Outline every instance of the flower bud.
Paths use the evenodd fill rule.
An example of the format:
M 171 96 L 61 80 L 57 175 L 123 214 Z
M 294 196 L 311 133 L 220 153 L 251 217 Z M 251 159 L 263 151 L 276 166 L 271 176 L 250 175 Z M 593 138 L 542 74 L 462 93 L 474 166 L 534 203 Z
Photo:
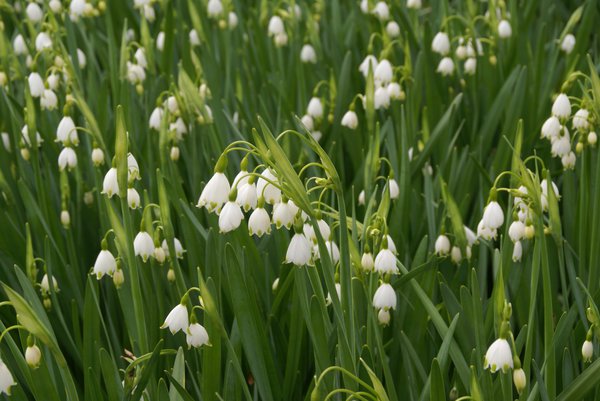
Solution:
M 68 229 L 70 225 L 70 215 L 68 211 L 66 210 L 62 210 L 60 215 L 60 219 L 61 223 L 65 229 Z
M 25 357 L 26 361 L 30 368 L 34 369 L 38 368 L 41 362 L 41 351 L 37 345 L 33 344 L 27 347 L 25 353 Z

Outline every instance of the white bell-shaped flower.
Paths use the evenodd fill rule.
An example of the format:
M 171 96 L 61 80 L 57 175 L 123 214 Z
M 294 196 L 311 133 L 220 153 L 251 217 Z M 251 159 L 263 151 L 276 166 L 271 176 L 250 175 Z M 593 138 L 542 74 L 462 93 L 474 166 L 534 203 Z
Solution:
M 453 74 L 454 70 L 454 64 L 453 60 L 449 57 L 444 57 L 439 63 L 436 71 L 442 75 L 443 76 L 449 76 Z
M 41 32 L 36 36 L 35 43 L 35 47 L 38 52 L 41 52 L 52 47 L 52 40 L 50 36 L 45 32 Z
M 186 342 L 189 348 L 193 347 L 197 348 L 203 345 L 207 345 L 209 342 L 209 338 L 208 334 L 206 330 L 203 326 L 198 323 L 193 323 L 186 329 Z
M 278 230 L 282 226 L 288 229 L 292 226 L 296 214 L 297 208 L 294 208 L 293 203 L 291 206 L 289 201 L 284 199 L 280 202 L 275 204 L 273 208 L 273 215 L 272 220 Z
M 477 62 L 476 58 L 472 57 L 470 57 L 465 61 L 464 66 L 464 70 L 466 74 L 470 75 L 474 75 L 476 71 Z
M 40 105 L 43 110 L 53 110 L 57 108 L 58 104 L 58 99 L 56 94 L 50 89 L 44 89 L 40 98 Z
M 268 30 L 269 36 L 275 36 L 280 35 L 285 33 L 285 29 L 283 21 L 279 16 L 276 15 L 271 17 L 268 24 Z
M 70 144 L 77 145 L 79 142 L 78 136 L 75 124 L 73 120 L 70 116 L 64 116 L 59 123 L 56 133 L 57 141 L 60 141 L 64 145 Z
M 341 125 L 346 127 L 350 129 L 356 129 L 358 125 L 358 117 L 355 111 L 351 110 L 349 110 L 343 116 L 341 121 Z
M 58 162 L 59 170 L 62 171 L 66 168 L 66 169 L 70 170 L 77 166 L 77 156 L 74 150 L 70 147 L 64 147 L 59 155 Z
M 187 307 L 183 304 L 180 303 L 172 309 L 166 318 L 160 329 L 168 328 L 172 334 L 174 334 L 181 330 L 185 332 L 189 325 L 188 314 Z
M 238 204 L 234 200 L 229 200 L 223 207 L 219 215 L 219 227 L 221 233 L 226 233 L 238 228 L 244 218 L 243 212 Z
M 295 233 L 290 242 L 287 249 L 285 263 L 292 263 L 297 266 L 303 266 L 309 263 L 311 256 L 311 245 L 309 241 L 303 234 L 299 233 Z
M 11 395 L 11 387 L 17 384 L 16 383 L 10 371 L 5 363 L 0 359 L 0 394 L 5 394 L 9 396 Z
M 573 128 L 576 129 L 583 131 L 587 130 L 589 127 L 589 123 L 588 119 L 589 115 L 589 111 L 583 108 L 578 110 L 575 114 L 573 118 L 572 125 L 573 123 Z
M 393 77 L 393 67 L 391 63 L 386 59 L 382 59 L 379 63 L 375 69 L 374 74 L 374 78 L 375 84 L 380 86 L 384 86 L 388 84 L 392 81 Z
M 236 201 L 245 212 L 247 212 L 251 209 L 256 208 L 258 196 L 256 186 L 254 183 L 247 182 L 240 185 L 238 185 L 238 190 L 237 194 Z
M 156 107 L 152 112 L 149 119 L 149 127 L 155 130 L 160 130 L 161 125 L 164 113 L 162 107 Z
M 509 344 L 507 340 L 500 337 L 491 344 L 486 353 L 484 360 L 484 368 L 489 369 L 493 373 L 501 369 L 505 373 L 509 368 L 513 368 L 513 355 Z
M 504 222 L 504 214 L 502 209 L 500 205 L 495 201 L 491 201 L 485 208 L 483 214 L 482 220 L 485 226 L 492 229 L 496 229 L 500 227 Z
M 569 118 L 571 113 L 571 104 L 569 99 L 567 95 L 562 93 L 557 96 L 554 102 L 552 108 L 552 114 L 558 118 L 563 120 Z
M 271 169 L 267 168 L 262 171 L 261 176 L 257 182 L 257 193 L 258 197 L 264 197 L 266 202 L 273 205 L 281 201 L 281 190 L 277 187 L 270 183 L 278 183 L 278 179 L 272 171 Z
M 374 106 L 376 110 L 382 109 L 380 108 L 386 109 L 389 107 L 390 103 L 390 97 L 389 93 L 385 87 L 379 87 L 375 90 L 374 95 Z
M 265 234 L 270 234 L 271 230 L 271 220 L 268 213 L 262 206 L 258 206 L 253 212 L 250 216 L 248 222 L 248 230 L 250 235 L 256 235 L 257 237 L 261 237 Z
M 560 135 L 561 129 L 562 127 L 559 120 L 556 116 L 551 116 L 546 120 L 542 126 L 541 131 L 541 137 L 547 139 L 552 140 Z
M 43 17 L 43 11 L 39 5 L 35 2 L 30 2 L 25 9 L 27 17 L 31 22 L 36 23 L 41 21 Z
M 361 268 L 365 271 L 372 271 L 374 268 L 374 261 L 373 254 L 370 252 L 366 251 L 362 254 L 361 261 Z
M 44 83 L 40 75 L 36 72 L 32 72 L 28 77 L 28 81 L 30 92 L 32 97 L 36 98 L 41 96 L 45 88 Z
M 444 32 L 439 32 L 434 36 L 431 47 L 432 51 L 441 55 L 446 56 L 450 51 L 450 41 L 448 35 Z
M 309 44 L 305 44 L 302 48 L 300 54 L 300 60 L 304 63 L 310 63 L 315 64 L 317 61 L 317 57 L 316 52 L 313 46 Z
M 386 28 L 386 33 L 392 38 L 396 38 L 400 36 L 400 27 L 398 23 L 394 21 L 391 21 L 387 23 Z
M 512 258 L 513 261 L 516 262 L 520 262 L 522 258 L 523 250 L 521 241 L 518 241 L 514 243 Z
M 362 73 L 365 78 L 368 76 L 369 70 L 370 68 L 374 72 L 378 65 L 378 61 L 376 57 L 372 55 L 367 55 L 360 65 L 358 70 Z
M 226 176 L 221 172 L 216 172 L 203 189 L 198 202 L 197 207 L 206 207 L 209 212 L 219 211 L 224 203 L 228 201 L 229 195 L 231 189 Z
M 450 252 L 451 246 L 450 241 L 447 236 L 442 234 L 438 236 L 435 242 L 434 249 L 436 254 L 440 256 L 447 256 Z
M 117 169 L 113 166 L 106 174 L 103 181 L 103 187 L 102 194 L 106 194 L 109 198 L 116 194 L 117 196 L 119 193 L 118 180 Z
M 385 309 L 383 310 L 395 309 L 397 304 L 397 299 L 396 292 L 390 284 L 386 283 L 382 283 L 378 288 L 375 293 L 373 297 L 373 306 L 377 309 Z
M 153 240 L 149 233 L 145 231 L 140 231 L 136 236 L 133 243 L 134 249 L 134 254 L 141 257 L 145 263 L 153 254 L 155 249 Z
M 116 260 L 110 251 L 106 249 L 102 249 L 99 254 L 94 264 L 92 274 L 96 275 L 97 279 L 101 279 L 105 275 L 112 276 L 116 269 Z
M 562 51 L 564 51 L 566 54 L 570 54 L 573 50 L 575 46 L 576 42 L 576 39 L 574 35 L 569 33 L 563 39 L 560 46 Z
M 316 97 L 312 97 L 309 102 L 308 106 L 307 107 L 307 114 L 317 120 L 323 117 L 323 106 L 320 98 Z
M 376 256 L 374 264 L 374 270 L 379 273 L 384 274 L 390 273 L 395 274 L 398 272 L 397 261 L 396 257 L 392 251 L 387 248 L 382 248 Z
M 499 37 L 504 39 L 508 38 L 512 36 L 512 29 L 510 23 L 506 20 L 501 20 L 498 25 L 498 33 Z

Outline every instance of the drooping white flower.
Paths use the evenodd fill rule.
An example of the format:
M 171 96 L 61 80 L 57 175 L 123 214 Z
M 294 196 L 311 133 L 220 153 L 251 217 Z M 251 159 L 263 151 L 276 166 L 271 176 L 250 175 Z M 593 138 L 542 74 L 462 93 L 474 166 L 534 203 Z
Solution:
M 558 137 L 552 142 L 551 151 L 552 156 L 557 157 L 562 157 L 566 155 L 571 151 L 571 147 L 570 136 L 566 128 L 563 128 L 563 135 Z
M 316 52 L 313 46 L 309 44 L 305 44 L 302 48 L 300 54 L 300 58 L 303 63 L 310 63 L 315 64 L 317 61 L 317 57 Z
M 95 147 L 92 151 L 91 158 L 93 162 L 94 165 L 97 166 L 102 165 L 104 162 L 104 153 L 102 149 Z
M 407 0 L 407 8 L 412 9 L 420 9 L 422 6 L 422 0 Z
M 375 109 L 382 109 L 380 108 L 386 109 L 389 107 L 390 103 L 390 96 L 386 88 L 384 87 L 379 87 L 375 90 L 374 95 L 374 105 Z
M 274 14 L 269 21 L 268 26 L 268 30 L 269 36 L 275 36 L 280 35 L 285 33 L 285 29 L 283 21 L 279 16 L 275 15 Z
M 320 119 L 323 115 L 323 106 L 321 101 L 320 98 L 316 97 L 312 97 L 309 102 L 308 106 L 307 107 L 307 114 L 314 118 L 315 119 Z
M 309 241 L 303 234 L 299 233 L 295 233 L 290 242 L 286 254 L 285 263 L 292 263 L 297 266 L 303 266 L 309 263 L 311 256 L 311 246 Z
M 271 231 L 271 220 L 267 211 L 263 207 L 259 206 L 253 212 L 250 216 L 248 222 L 248 230 L 250 235 L 255 235 L 258 237 L 262 237 L 263 234 L 269 234 Z
M 85 54 L 82 50 L 78 48 L 76 52 L 77 54 L 77 58 L 78 64 L 81 69 L 83 69 L 86 67 L 87 63 L 87 58 Z
M 27 146 L 30 147 L 32 146 L 32 141 L 30 136 L 31 134 L 27 125 L 26 123 L 22 128 L 21 132 L 23 141 L 24 141 Z M 40 147 L 43 141 L 43 140 L 39 132 L 36 131 L 35 136 L 37 142 L 37 146 Z
M 372 271 L 374 267 L 374 261 L 373 254 L 370 252 L 365 251 L 362 256 L 361 259 L 361 268 L 365 271 Z
M 34 344 L 27 347 L 25 353 L 25 359 L 29 367 L 33 369 L 37 369 L 39 366 L 41 362 L 41 358 L 42 356 L 41 351 L 37 345 L 35 344 Z
M 387 326 L 389 323 L 391 319 L 391 316 L 389 310 L 381 309 L 380 309 L 377 316 L 379 323 L 383 326 Z
M 515 388 L 520 395 L 522 391 L 523 391 L 527 384 L 527 379 L 524 371 L 522 368 L 518 368 L 513 370 L 513 381 Z
M 158 131 L 160 128 L 162 121 L 164 113 L 163 109 L 160 106 L 155 108 L 154 109 L 151 114 L 149 120 L 149 127 Z
M 389 234 L 385 236 L 385 240 L 387 241 L 387 247 L 393 254 L 397 254 L 397 249 L 395 243 L 390 235 Z
M 377 309 L 385 309 L 383 310 L 395 309 L 397 304 L 397 297 L 395 291 L 391 285 L 387 283 L 382 283 L 378 288 L 375 293 L 373 297 L 373 306 Z
M 510 23 L 506 20 L 501 20 L 498 25 L 498 33 L 499 37 L 505 39 L 511 37 L 512 33 L 512 29 Z
M 362 73 L 365 78 L 368 76 L 369 70 L 371 68 L 373 72 L 377 68 L 378 62 L 377 58 L 375 56 L 371 55 L 367 55 L 359 67 L 359 71 Z
M 572 151 L 561 157 L 561 162 L 564 168 L 567 169 L 574 169 L 576 162 L 576 157 L 575 153 Z
M 238 17 L 236 13 L 232 11 L 230 11 L 228 15 L 228 25 L 230 29 L 235 29 L 238 25 Z
M 465 226 L 464 225 L 465 235 L 469 246 L 472 246 L 477 240 L 477 236 L 469 227 Z
M 41 52 L 44 50 L 52 47 L 52 41 L 49 35 L 45 32 L 40 32 L 36 37 L 35 42 L 36 51 Z
M 40 283 L 40 288 L 41 288 L 43 292 L 49 293 L 51 291 L 50 286 L 50 281 L 48 275 L 49 274 L 45 274 L 42 279 Z M 55 277 L 52 277 L 52 282 L 53 286 L 52 290 L 56 292 L 59 291 L 58 283 Z
M 339 299 L 341 299 L 341 284 L 339 283 L 335 283 L 335 288 L 338 300 Z M 328 292 L 326 299 L 326 305 L 331 305 L 333 301 L 331 295 L 332 294 Z
M 341 121 L 341 125 L 346 127 L 350 129 L 356 129 L 358 125 L 358 117 L 355 111 L 351 110 L 349 110 L 343 116 Z
M 53 72 L 47 77 L 46 81 L 49 89 L 51 89 L 55 91 L 58 89 L 60 83 L 60 79 L 59 75 Z
M 334 265 L 339 261 L 340 255 L 339 249 L 336 243 L 330 240 L 325 241 L 325 246 L 328 252 L 328 254 Z M 320 250 L 318 244 L 314 244 L 312 251 L 315 260 L 320 259 Z
M 146 78 L 146 74 L 144 68 L 137 64 L 127 61 L 126 66 L 127 75 L 127 79 L 130 83 L 134 84 L 138 84 L 143 82 Z
M 57 108 L 58 104 L 58 99 L 56 95 L 52 90 L 48 89 L 44 89 L 40 98 L 40 105 L 42 109 L 47 110 L 53 110 Z
M 282 47 L 286 45 L 288 41 L 288 37 L 286 33 L 284 32 L 281 33 L 274 36 L 274 42 L 277 47 Z
M 40 6 L 35 2 L 31 2 L 27 5 L 26 9 L 26 13 L 27 17 L 31 22 L 36 23 L 41 21 L 43 17 L 43 12 Z
M 168 328 L 172 334 L 174 334 L 181 330 L 185 332 L 189 325 L 188 314 L 187 307 L 183 304 L 180 303 L 172 309 L 166 318 L 160 329 Z
M 58 162 L 59 170 L 62 171 L 66 168 L 70 170 L 77 166 L 77 156 L 74 150 L 70 147 L 64 147 L 60 153 L 58 158 Z
M 461 249 L 457 246 L 453 246 L 450 252 L 451 261 L 455 264 L 457 265 L 461 262 L 462 258 L 462 253 Z M 468 252 L 470 251 L 467 251 L 467 256 L 470 257 Z M 467 249 L 471 249 L 468 246 Z
M 374 80 L 376 85 L 384 86 L 391 82 L 393 77 L 393 67 L 391 63 L 386 59 L 382 59 L 378 64 L 374 72 Z
M 583 344 L 581 349 L 582 355 L 584 362 L 591 362 L 591 360 L 593 356 L 593 344 L 591 341 L 586 339 Z
M 513 358 L 510 346 L 507 340 L 500 337 L 491 344 L 486 353 L 484 361 L 484 368 L 489 369 L 493 373 L 501 369 L 505 372 L 510 368 L 513 368 Z
M 266 167 L 262 172 L 260 177 L 257 182 L 257 191 L 258 197 L 264 197 L 266 202 L 273 205 L 281 201 L 281 190 L 277 187 L 270 183 L 271 182 L 277 183 L 278 179 L 270 169 Z
M 114 194 L 118 195 L 119 193 L 118 180 L 117 169 L 112 166 L 106 174 L 103 181 L 103 189 L 101 193 L 107 195 L 110 199 Z
M 395 82 L 391 82 L 387 85 L 386 89 L 391 100 L 404 100 L 405 95 L 399 83 Z
M 161 32 L 159 32 L 156 38 L 156 46 L 158 50 L 162 52 L 164 49 L 165 38 L 165 34 L 162 30 Z
M 318 219 L 317 224 L 319 231 L 324 240 L 329 240 L 331 234 L 331 230 L 329 226 L 326 221 L 322 219 Z M 303 230 L 304 234 L 311 242 L 316 243 L 317 241 L 317 237 L 315 231 L 311 223 L 305 223 Z
M 385 21 L 389 19 L 390 13 L 388 5 L 384 1 L 380 1 L 375 4 L 375 5 L 372 11 L 371 11 L 373 15 L 377 17 L 380 21 Z
M 476 58 L 472 57 L 470 57 L 465 61 L 464 66 L 464 70 L 466 74 L 470 75 L 474 75 L 476 71 L 477 62 Z
M 195 347 L 197 348 L 201 346 L 209 343 L 209 338 L 208 334 L 206 330 L 203 326 L 198 323 L 193 323 L 186 329 L 186 341 L 188 348 Z
M 234 201 L 230 200 L 225 204 L 220 212 L 219 217 L 219 227 L 221 233 L 226 233 L 238 228 L 244 218 L 243 212 L 238 204 Z
M 143 47 L 139 47 L 134 54 L 134 57 L 136 61 L 136 64 L 143 68 L 147 68 L 147 62 L 145 50 Z
M 136 236 L 133 243 L 135 256 L 140 256 L 145 263 L 149 257 L 153 255 L 155 249 L 153 240 L 149 233 L 145 231 L 140 231 Z
M 390 199 L 396 199 L 398 198 L 400 193 L 399 186 L 397 182 L 394 178 L 389 178 L 388 181 L 389 191 L 390 195 Z
M 273 208 L 273 215 L 272 220 L 278 230 L 282 226 L 288 229 L 292 226 L 297 211 L 287 200 L 283 200 L 275 204 Z
M 79 142 L 76 127 L 74 122 L 70 116 L 64 116 L 59 123 L 56 133 L 57 141 L 59 141 L 64 145 L 72 144 L 77 145 Z
M 450 51 L 450 41 L 447 33 L 443 32 L 439 32 L 434 36 L 431 47 L 433 51 L 445 57 Z
M 436 254 L 440 256 L 446 256 L 449 254 L 451 247 L 450 241 L 447 236 L 442 234 L 443 235 L 439 235 L 435 242 L 434 249 Z
M 84 15 L 87 5 L 86 1 L 84 0 L 72 0 L 70 4 L 69 11 L 69 15 L 71 20 L 75 22 L 79 20 L 80 17 Z
M 62 5 L 60 0 L 50 0 L 49 4 L 49 8 L 50 8 L 52 12 L 56 14 L 61 12 L 62 8 Z
M 359 205 L 365 205 L 366 199 L 365 200 L 366 195 L 364 190 L 363 190 L 359 193 L 358 197 L 358 201 L 357 199 Z
M 257 204 L 257 200 L 258 196 L 256 186 L 254 183 L 245 183 L 238 186 L 238 190 L 237 194 L 236 201 L 245 212 L 247 212 L 251 209 L 256 208 Z
M 0 359 L 0 394 L 4 393 L 9 396 L 11 395 L 11 387 L 17 384 L 16 383 L 10 371 L 5 363 Z
M 574 48 L 576 43 L 576 39 L 574 35 L 569 33 L 563 39 L 560 46 L 562 51 L 563 51 L 567 54 L 570 54 Z
M 597 143 L 597 136 L 596 132 L 593 131 L 589 133 L 587 137 L 587 140 L 590 145 L 593 146 Z
M 209 212 L 219 211 L 224 203 L 228 201 L 229 195 L 231 188 L 226 176 L 221 172 L 216 172 L 203 189 L 198 202 L 197 207 L 206 207 Z
M 571 111 L 571 106 L 570 101 L 567 95 L 562 93 L 557 96 L 554 102 L 552 108 L 552 114 L 560 119 L 566 119 L 570 117 Z
M 546 120 L 542 126 L 541 131 L 541 137 L 546 139 L 552 140 L 560 135 L 561 129 L 562 127 L 559 120 L 556 116 L 551 116 Z
M 502 209 L 500 205 L 495 201 L 491 201 L 485 208 L 483 214 L 482 221 L 485 226 L 493 229 L 497 229 L 503 224 L 504 220 L 504 214 Z
M 14 39 L 13 42 L 13 49 L 16 55 L 24 55 L 28 53 L 28 49 L 24 38 L 21 34 L 17 34 Z
M 518 220 L 514 221 L 513 221 L 509 227 L 508 233 L 511 240 L 514 242 L 520 241 L 524 236 L 525 232 L 525 227 L 524 223 Z
M 141 200 L 140 196 L 138 192 L 135 188 L 131 187 L 127 189 L 127 200 L 128 204 L 131 209 L 136 209 L 140 207 L 141 207 Z
M 387 23 L 386 28 L 386 32 L 391 38 L 395 38 L 399 37 L 400 33 L 400 27 L 397 22 L 393 21 L 391 21 Z
M 374 266 L 375 271 L 382 274 L 386 274 L 389 273 L 394 274 L 398 272 L 398 268 L 396 264 L 396 257 L 392 251 L 387 248 L 382 248 L 378 253 L 375 259 Z
M 436 70 L 439 73 L 443 76 L 449 76 L 453 74 L 454 70 L 454 64 L 453 60 L 449 57 L 444 57 L 440 61 Z
M 588 119 L 589 115 L 589 111 L 583 108 L 578 110 L 575 114 L 573 118 L 572 124 L 574 129 L 582 130 L 584 131 L 588 129 L 589 127 L 589 123 Z
M 201 44 L 200 39 L 198 33 L 195 29 L 191 29 L 189 33 L 189 41 L 192 46 L 198 46 Z
M 185 252 L 185 249 L 183 249 L 183 245 L 181 245 L 181 241 L 175 237 L 173 237 L 173 246 L 175 249 L 175 257 L 178 259 L 182 259 Z M 169 256 L 170 255 L 169 250 L 169 246 L 166 239 L 164 239 L 162 243 L 160 245 L 161 248 L 164 252 L 165 256 Z M 158 260 L 156 256 L 156 248 L 154 251 L 154 257 Z
M 478 225 L 477 228 L 477 236 L 484 239 L 489 241 L 490 240 L 495 239 L 497 236 L 497 230 L 496 228 L 492 228 L 485 225 L 483 220 L 481 220 Z
M 521 241 L 516 241 L 514 244 L 513 250 L 512 259 L 514 262 L 520 262 L 522 258 L 522 256 L 523 250 Z
M 32 72 L 29 76 L 28 78 L 28 82 L 30 91 L 32 97 L 36 98 L 41 96 L 45 88 L 44 85 L 43 81 L 40 75 L 36 72 Z
M 217 18 L 222 14 L 224 9 L 221 0 L 209 0 L 207 6 L 207 13 L 210 18 Z
M 106 249 L 102 249 L 99 254 L 94 264 L 92 274 L 96 275 L 97 279 L 101 279 L 105 275 L 112 276 L 116 269 L 116 261 L 114 257 L 110 251 Z

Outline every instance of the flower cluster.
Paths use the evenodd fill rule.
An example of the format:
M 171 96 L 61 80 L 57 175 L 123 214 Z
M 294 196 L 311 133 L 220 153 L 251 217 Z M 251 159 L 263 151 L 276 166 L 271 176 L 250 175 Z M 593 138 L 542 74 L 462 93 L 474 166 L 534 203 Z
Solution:
M 572 144 L 577 136 L 579 138 L 576 147 L 577 154 L 581 152 L 586 144 L 594 147 L 597 142 L 597 135 L 593 128 L 593 123 L 595 119 L 583 105 L 572 115 L 572 106 L 569 98 L 566 94 L 562 93 L 556 97 L 552 106 L 552 114 L 544 123 L 541 128 L 541 137 L 550 141 L 551 145 L 551 153 L 553 157 L 560 158 L 562 164 L 565 169 L 574 169 L 576 162 L 576 155 L 572 148 Z M 567 124 L 571 120 L 573 135 L 569 132 Z
M 168 328 L 173 335 L 180 331 L 184 332 L 186 335 L 186 342 L 189 348 L 193 347 L 198 348 L 204 345 L 210 345 L 207 331 L 197 320 L 194 310 L 197 309 L 203 309 L 203 304 L 192 306 L 191 316 L 188 312 L 187 305 L 190 301 L 189 296 L 189 292 L 195 290 L 200 291 L 194 287 L 186 292 L 178 305 L 173 308 L 166 317 L 161 329 Z

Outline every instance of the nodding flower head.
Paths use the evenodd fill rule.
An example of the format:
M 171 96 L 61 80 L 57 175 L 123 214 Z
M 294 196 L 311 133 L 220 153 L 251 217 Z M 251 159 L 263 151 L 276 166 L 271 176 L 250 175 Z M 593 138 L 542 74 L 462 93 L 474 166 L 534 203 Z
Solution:
M 494 373 L 501 369 L 505 373 L 509 368 L 513 368 L 513 355 L 509 344 L 507 340 L 503 338 L 499 338 L 491 344 L 486 353 L 484 360 L 484 368 L 487 369 L 489 368 L 492 373 Z

